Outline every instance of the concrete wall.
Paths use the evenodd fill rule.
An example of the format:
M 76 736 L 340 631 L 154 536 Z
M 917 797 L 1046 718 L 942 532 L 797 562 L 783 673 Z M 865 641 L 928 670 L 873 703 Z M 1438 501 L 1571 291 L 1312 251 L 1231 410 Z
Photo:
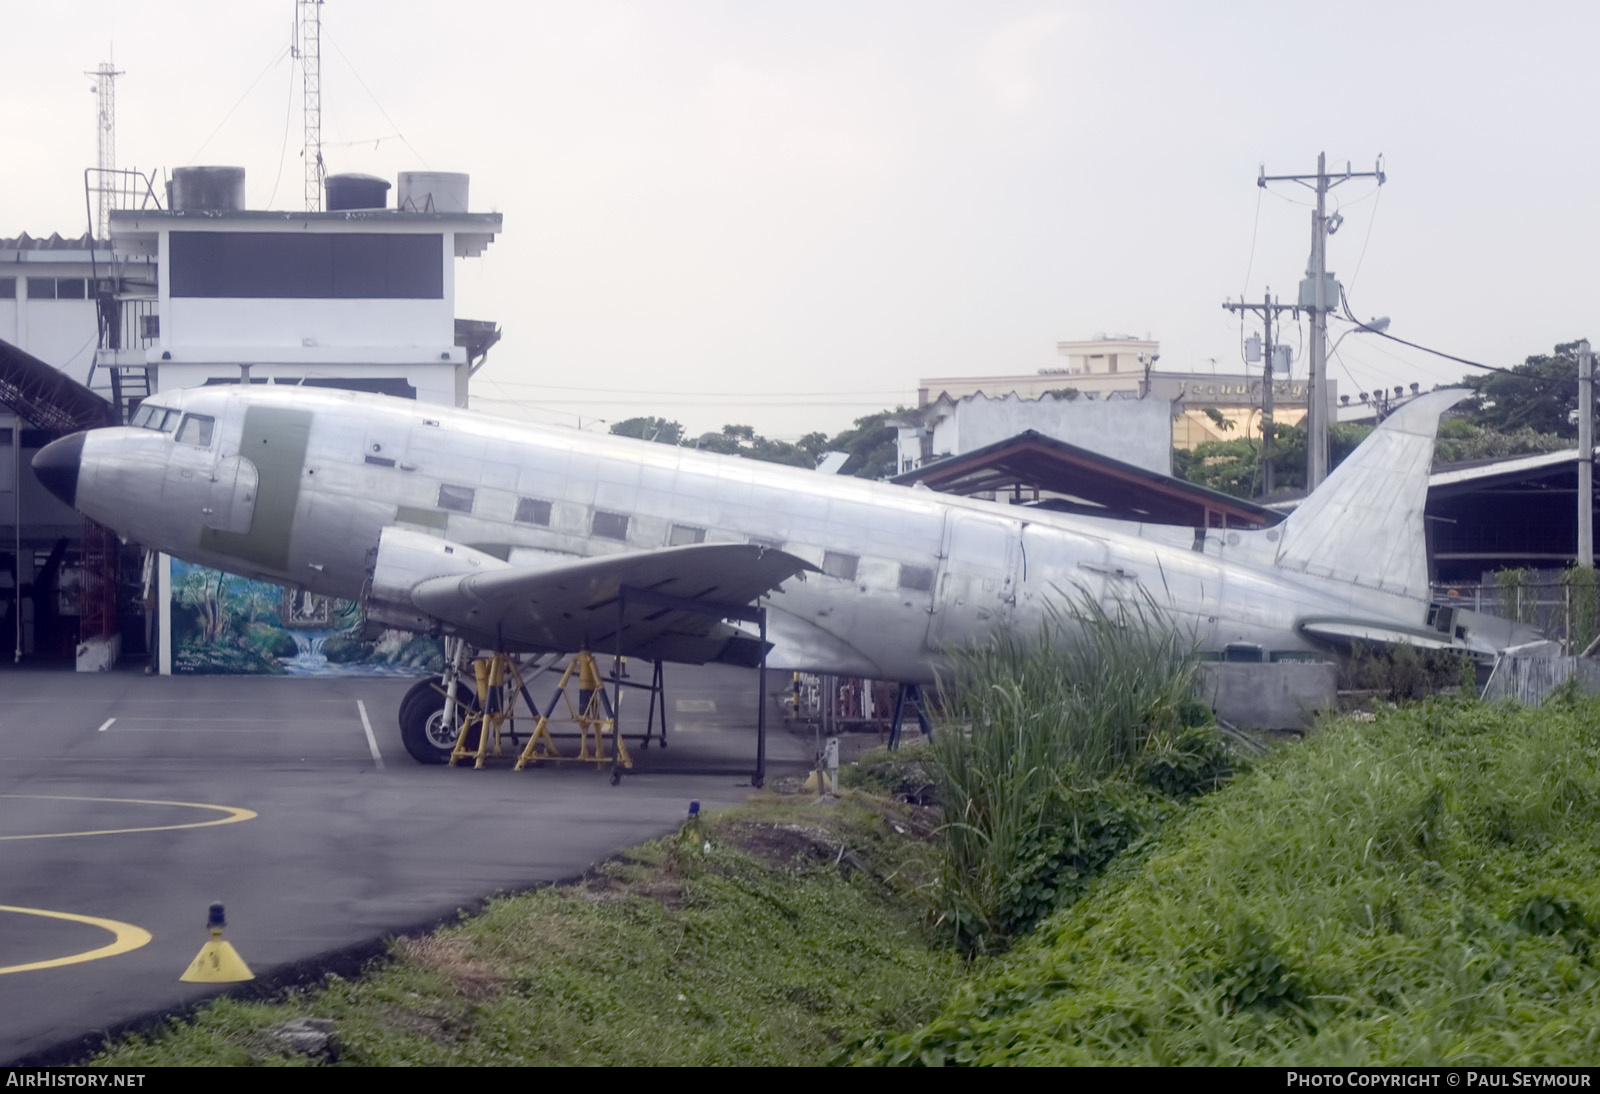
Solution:
M 163 348 L 241 351 L 254 361 L 270 348 L 406 347 L 431 352 L 436 360 L 439 351 L 451 349 L 454 338 L 453 300 L 239 299 L 173 298 L 162 301 Z
M 1295 662 L 1259 663 L 1210 662 L 1200 665 L 1201 699 L 1209 703 L 1221 718 L 1241 728 L 1279 729 L 1309 729 L 1317 712 L 1335 709 L 1337 697 L 1337 666 L 1331 663 Z
M 66 300 L 26 300 L 25 280 L 29 276 L 87 277 L 87 266 L 81 275 L 70 269 L 64 272 L 36 265 L 13 272 L 9 267 L 0 271 L 0 275 L 18 278 L 17 298 L 0 299 L 0 338 L 36 357 L 57 367 L 79 382 L 85 382 L 97 343 L 96 302 L 90 299 Z
M 1171 405 L 1160 399 L 1116 399 L 1112 400 L 1060 399 L 1031 400 L 1008 395 L 998 398 L 974 395 L 933 413 L 932 457 L 967 453 L 1031 430 L 1164 475 L 1171 472 Z M 902 463 L 909 456 L 902 451 Z

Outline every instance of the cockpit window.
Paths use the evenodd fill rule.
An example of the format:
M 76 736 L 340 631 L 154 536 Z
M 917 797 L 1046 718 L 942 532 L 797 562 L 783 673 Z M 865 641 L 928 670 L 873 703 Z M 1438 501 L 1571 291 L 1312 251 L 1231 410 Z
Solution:
M 141 406 L 132 422 L 133 426 L 171 433 L 177 430 L 181 416 L 181 411 L 147 402 Z
M 202 415 L 190 414 L 184 417 L 175 437 L 178 442 L 203 447 L 209 447 L 211 443 L 214 423 L 214 418 Z

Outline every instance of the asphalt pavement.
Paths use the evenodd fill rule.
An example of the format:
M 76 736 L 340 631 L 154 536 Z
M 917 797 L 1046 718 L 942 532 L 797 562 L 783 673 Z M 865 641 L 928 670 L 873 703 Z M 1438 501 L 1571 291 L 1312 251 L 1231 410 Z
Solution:
M 403 750 L 394 718 L 398 702 L 413 680 L 385 678 L 152 677 L 136 673 L 0 672 L 0 1063 L 56 1058 L 69 1046 L 217 993 L 216 986 L 180 984 L 179 977 L 206 939 L 207 905 L 221 900 L 228 913 L 227 939 L 265 983 L 282 982 L 337 955 L 361 954 L 387 935 L 444 921 L 494 895 L 573 877 L 622 848 L 679 825 L 692 798 L 712 807 L 746 800 L 755 756 L 756 673 L 739 669 L 667 667 L 668 747 L 632 748 L 635 770 L 612 787 L 607 769 L 564 763 L 514 773 L 505 759 L 482 770 L 417 765 Z M 785 733 L 776 700 L 788 677 L 768 674 L 768 777 L 802 773 L 810 760 L 811 738 Z M 624 733 L 642 731 L 647 694 L 629 691 L 621 705 Z M 537 701 L 554 685 L 541 680 L 531 687 Z M 671 773 L 710 767 L 718 774 Z

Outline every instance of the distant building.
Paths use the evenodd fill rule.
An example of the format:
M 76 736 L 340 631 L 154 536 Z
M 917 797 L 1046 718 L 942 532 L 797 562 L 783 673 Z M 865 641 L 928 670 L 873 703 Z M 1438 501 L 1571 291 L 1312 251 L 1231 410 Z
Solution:
M 1013 394 L 1022 399 L 1035 399 L 1048 392 L 1070 389 L 1092 400 L 1105 399 L 1118 392 L 1165 401 L 1172 407 L 1171 445 L 1190 450 L 1202 442 L 1260 435 L 1262 380 L 1260 375 L 1180 372 L 1159 369 L 1159 342 L 1123 335 L 1099 336 L 1090 340 L 1058 342 L 1058 353 L 1068 360 L 1065 366 L 1024 374 L 942 377 L 919 380 L 919 405 L 926 406 L 944 395 L 952 399 L 980 393 L 995 397 Z M 1274 419 L 1281 424 L 1297 424 L 1306 415 L 1308 386 L 1305 380 L 1278 379 L 1274 381 Z M 1335 382 L 1328 381 L 1330 405 L 1337 403 Z M 1206 411 L 1214 411 L 1223 419 L 1221 424 Z
M 171 209 L 117 210 L 109 217 L 115 254 L 152 262 L 159 275 L 145 293 L 123 293 L 118 300 L 121 339 L 98 356 L 102 365 L 123 370 L 148 370 L 151 391 L 220 382 L 313 380 L 451 405 L 465 405 L 468 375 L 495 339 L 493 325 L 455 319 L 455 258 L 480 256 L 501 229 L 501 214 L 466 212 L 467 176 L 423 172 L 402 174 L 396 208 L 386 208 L 388 182 L 367 176 L 331 176 L 327 212 L 244 210 L 242 168 L 189 168 L 176 171 Z
M 1171 474 L 1171 407 L 1162 400 L 1118 397 L 1092 400 L 1081 397 L 1023 397 L 1016 393 L 995 397 L 980 393 L 956 398 L 942 392 L 935 400 L 898 419 L 899 473 L 910 472 L 932 461 L 968 453 L 1030 430 L 1150 471 Z
M 163 390 L 219 383 L 300 383 L 372 391 L 448 405 L 466 405 L 468 378 L 500 336 L 494 323 L 456 318 L 454 260 L 482 254 L 501 229 L 501 214 L 467 211 L 468 176 L 435 172 L 402 173 L 392 208 L 388 181 L 368 176 L 329 176 L 325 212 L 246 210 L 241 168 L 197 167 L 175 170 L 164 209 L 146 181 L 143 207 L 111 210 L 108 240 L 19 237 L 0 240 L 0 351 L 0 443 L 0 593 L 6 626 L 0 648 L 15 647 L 20 658 L 85 656 L 80 639 L 107 639 L 114 658 L 115 635 L 79 618 L 76 590 L 81 581 L 113 590 L 110 611 L 127 631 L 140 625 L 138 564 L 108 539 L 90 548 L 80 518 L 40 489 L 27 467 L 35 451 L 64 430 L 71 416 L 50 401 L 70 402 L 74 414 L 127 422 L 143 397 Z M 154 567 L 165 592 L 169 559 Z

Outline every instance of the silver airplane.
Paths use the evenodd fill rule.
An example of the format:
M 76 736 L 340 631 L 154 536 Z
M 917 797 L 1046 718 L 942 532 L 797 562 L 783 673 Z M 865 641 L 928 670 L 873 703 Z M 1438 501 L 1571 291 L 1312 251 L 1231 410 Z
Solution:
M 765 649 L 770 667 L 906 682 L 931 682 L 945 648 L 1009 627 L 1036 629 L 1063 590 L 1110 601 L 1148 594 L 1208 652 L 1273 659 L 1366 641 L 1488 654 L 1529 636 L 1501 620 L 1431 607 L 1422 515 L 1438 415 L 1465 392 L 1439 392 L 1416 399 L 1391 417 L 1279 526 L 1259 531 L 1206 531 L 1069 516 L 616 437 L 549 428 L 383 396 L 268 385 L 185 389 L 148 398 L 130 427 L 96 429 L 51 442 L 32 461 L 38 478 L 58 497 L 126 538 L 193 563 L 361 602 L 369 628 L 394 627 L 459 639 L 455 646 L 511 653 L 592 650 L 667 662 L 757 664 Z M 441 762 L 455 741 L 439 720 L 442 701 L 402 706 L 402 736 L 414 757 Z M 760 600 L 767 611 L 766 646 L 745 626 L 683 610 L 661 598 L 743 605 Z M 618 607 L 623 586 L 657 597 Z

